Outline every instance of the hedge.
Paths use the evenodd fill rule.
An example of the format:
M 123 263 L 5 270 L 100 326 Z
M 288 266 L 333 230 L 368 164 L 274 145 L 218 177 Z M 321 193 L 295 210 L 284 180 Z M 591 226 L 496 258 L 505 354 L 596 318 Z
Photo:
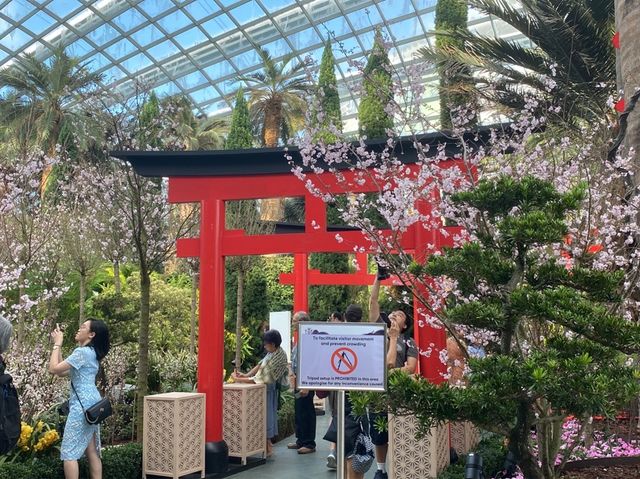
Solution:
M 138 443 L 131 443 L 123 445 L 102 449 L 103 479 L 139 479 L 142 475 L 142 445 Z M 22 463 L 5 463 L 0 466 L 0 479 L 64 479 L 62 462 L 57 455 L 40 456 L 32 462 Z M 80 463 L 80 477 L 89 477 L 86 460 L 82 459 Z

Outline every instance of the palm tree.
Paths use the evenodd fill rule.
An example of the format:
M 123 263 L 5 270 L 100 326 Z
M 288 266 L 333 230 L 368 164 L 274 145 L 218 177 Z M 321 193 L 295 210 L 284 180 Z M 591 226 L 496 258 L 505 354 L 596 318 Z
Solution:
M 0 88 L 8 88 L 8 92 L 0 100 L 0 124 L 9 131 L 13 132 L 13 138 L 24 141 L 35 142 L 52 156 L 65 126 L 79 120 L 87 122 L 86 112 L 75 106 L 78 101 L 95 90 L 103 76 L 89 71 L 87 62 L 80 62 L 77 58 L 68 56 L 62 48 L 56 48 L 49 60 L 43 62 L 33 54 L 27 53 L 16 58 L 14 63 L 0 71 Z M 51 169 L 43 173 L 43 190 Z
M 160 102 L 164 114 L 168 115 L 173 119 L 175 126 L 174 128 L 176 136 L 185 144 L 187 150 L 210 150 L 221 149 L 224 144 L 224 137 L 228 132 L 228 124 L 226 120 L 221 119 L 207 118 L 205 115 L 197 116 L 193 113 L 194 106 L 191 100 L 187 97 L 182 95 L 165 98 Z
M 615 90 L 615 54 L 611 41 L 614 30 L 614 0 L 522 0 L 516 4 L 508 0 L 467 0 L 470 6 L 501 19 L 527 37 L 534 44 L 531 48 L 514 41 L 480 36 L 462 30 L 456 33 L 463 42 L 462 46 L 451 46 L 439 52 L 434 49 L 424 48 L 419 51 L 424 58 L 437 64 L 471 66 L 476 73 L 469 80 L 474 82 L 479 93 L 509 110 L 523 108 L 527 95 L 532 93 L 546 98 L 554 105 L 563 107 L 557 120 L 563 121 L 579 119 L 588 120 L 598 119 L 610 112 L 607 106 L 607 99 Z M 549 92 L 547 79 L 553 70 L 557 87 Z
M 267 50 L 256 45 L 256 49 L 262 61 L 263 68 L 261 72 L 238 76 L 235 80 L 245 82 L 249 97 L 249 105 L 253 123 L 261 125 L 261 135 L 264 147 L 276 147 L 283 131 L 292 132 L 299 130 L 302 126 L 307 106 L 306 97 L 311 90 L 312 86 L 310 82 L 305 76 L 305 68 L 311 65 L 305 61 L 296 63 L 290 67 L 289 66 L 296 56 L 293 52 L 287 55 L 279 63 L 275 62 Z

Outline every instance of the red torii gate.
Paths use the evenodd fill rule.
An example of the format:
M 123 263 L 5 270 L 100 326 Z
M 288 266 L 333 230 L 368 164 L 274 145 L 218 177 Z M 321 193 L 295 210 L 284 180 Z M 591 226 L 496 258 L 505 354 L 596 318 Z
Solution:
M 136 172 L 144 176 L 169 176 L 169 203 L 199 203 L 201 208 L 200 237 L 177 240 L 178 257 L 200 257 L 199 341 L 198 364 L 198 391 L 206 394 L 206 448 L 207 472 L 222 472 L 228 469 L 228 450 L 223 438 L 222 418 L 224 343 L 224 294 L 225 256 L 245 255 L 294 254 L 296 258 L 296 308 L 306 309 L 308 280 L 317 281 L 316 273 L 307 271 L 306 258 L 309 253 L 353 253 L 353 246 L 371 246 L 361 231 L 339 231 L 344 241 L 336 242 L 335 232 L 327 231 L 326 203 L 308 191 L 303 182 L 293 175 L 281 149 L 254 149 L 250 150 L 203 152 L 113 152 L 111 155 L 131 162 Z M 305 197 L 305 224 L 303 233 L 273 234 L 250 236 L 242 230 L 227 230 L 225 224 L 225 201 L 286 197 Z M 420 367 L 424 375 L 436 383 L 442 381 L 441 373 L 446 370 L 439 360 L 438 352 L 446 347 L 445 330 L 424 326 L 415 328 L 416 339 L 422 349 L 433 349 L 429 356 L 420 355 Z M 437 249 L 451 245 L 451 238 L 457 228 L 451 228 L 452 234 L 445 238 L 439 231 L 431 231 L 416 223 L 401 236 L 400 247 L 405 251 L 412 251 L 420 262 L 427 256 L 426 244 L 434 244 Z M 398 143 L 403 161 L 411 171 L 417 172 L 417 156 L 412 140 Z M 328 192 L 344 195 L 344 187 L 332 173 L 316 175 Z M 353 185 L 349 193 L 378 192 L 377 186 L 369 181 L 359 185 L 354 181 L 354 172 L 343 171 L 344 178 Z M 438 145 L 447 140 L 434 133 L 423 138 L 423 142 Z M 287 153 L 299 162 L 300 156 L 294 148 Z M 453 157 L 458 148 L 447 143 L 447 150 L 454 150 L 447 157 Z M 422 212 L 429 212 L 430 204 L 418 205 Z M 455 166 L 454 162 L 449 162 L 442 167 Z M 363 281 L 364 277 L 350 280 Z M 366 276 L 367 284 L 373 279 Z M 385 147 L 382 141 L 377 147 Z

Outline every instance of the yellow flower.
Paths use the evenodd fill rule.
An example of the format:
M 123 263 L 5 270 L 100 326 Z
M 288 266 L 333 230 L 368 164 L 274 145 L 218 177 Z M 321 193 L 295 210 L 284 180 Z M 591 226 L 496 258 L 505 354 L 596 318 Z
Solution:
M 38 421 L 37 425 L 36 426 L 36 432 L 39 432 L 44 428 L 45 424 L 43 421 Z

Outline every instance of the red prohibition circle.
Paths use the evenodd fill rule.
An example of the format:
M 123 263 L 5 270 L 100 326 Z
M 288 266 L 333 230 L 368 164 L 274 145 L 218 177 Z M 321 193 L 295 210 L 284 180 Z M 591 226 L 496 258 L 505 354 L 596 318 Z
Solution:
M 353 372 L 357 368 L 358 360 L 356 353 L 351 348 L 342 347 L 333 352 L 331 356 L 331 368 L 338 374 L 343 375 L 347 375 Z

